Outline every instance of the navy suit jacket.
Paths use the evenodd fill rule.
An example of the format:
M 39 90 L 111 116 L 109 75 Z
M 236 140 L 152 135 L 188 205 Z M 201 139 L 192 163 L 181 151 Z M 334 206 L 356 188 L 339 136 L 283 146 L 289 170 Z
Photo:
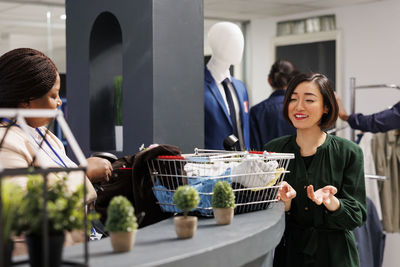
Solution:
M 369 115 L 365 115 L 358 113 L 350 115 L 348 122 L 351 128 L 360 130 L 366 132 L 370 132 L 374 133 L 379 132 L 384 132 L 395 129 L 400 129 L 400 102 L 398 102 L 390 109 L 385 110 L 380 112 Z
M 265 144 L 272 140 L 272 139 L 286 135 L 292 135 L 296 134 L 296 128 L 287 122 L 283 116 L 283 102 L 285 94 L 285 90 L 276 90 L 265 100 L 254 106 L 250 110 L 250 135 L 251 149 L 262 151 Z
M 225 138 L 233 133 L 233 129 L 232 122 L 222 96 L 210 72 L 205 68 L 204 98 L 205 120 L 205 149 L 213 149 L 224 150 L 223 143 Z M 244 144 L 246 149 L 249 149 L 250 142 L 249 129 L 249 106 L 247 90 L 243 82 L 231 77 L 231 81 L 236 93 L 240 107 L 240 115 L 242 124 Z

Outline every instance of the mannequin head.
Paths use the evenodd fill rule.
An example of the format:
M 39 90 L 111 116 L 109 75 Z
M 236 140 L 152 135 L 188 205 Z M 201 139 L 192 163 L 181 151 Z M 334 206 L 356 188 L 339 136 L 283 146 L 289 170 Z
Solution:
M 208 33 L 208 40 L 210 47 L 212 51 L 212 59 L 219 61 L 223 64 L 231 65 L 240 63 L 243 54 L 244 44 L 244 38 L 242 33 L 239 27 L 233 23 L 229 22 L 221 22 L 213 25 L 210 29 Z

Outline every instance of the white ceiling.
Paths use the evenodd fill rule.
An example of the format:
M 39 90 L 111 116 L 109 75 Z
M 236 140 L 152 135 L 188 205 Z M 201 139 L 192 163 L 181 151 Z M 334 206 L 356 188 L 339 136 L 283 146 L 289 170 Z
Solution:
M 213 19 L 245 21 L 253 18 L 257 18 L 288 15 L 305 12 L 348 5 L 360 4 L 382 0 L 204 0 L 204 12 L 205 18 Z M 49 10 L 51 13 L 51 33 L 53 36 L 58 34 L 65 35 L 65 21 L 60 19 L 60 15 L 64 14 L 65 10 L 64 6 L 65 0 L 0 0 L 0 38 L 7 36 L 9 34 L 44 35 L 48 35 L 47 20 L 46 15 Z M 81 1 L 79 0 L 70 0 L 73 1 Z
M 218 18 L 238 20 L 248 20 L 252 18 L 264 18 L 278 16 L 289 15 L 306 12 L 331 8 L 349 5 L 361 4 L 371 2 L 384 1 L 382 0 L 204 0 L 204 16 L 210 18 Z

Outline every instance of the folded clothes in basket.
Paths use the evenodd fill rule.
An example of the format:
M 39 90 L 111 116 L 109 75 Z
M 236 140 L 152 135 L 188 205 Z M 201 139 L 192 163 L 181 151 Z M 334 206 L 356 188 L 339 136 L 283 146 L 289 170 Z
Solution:
M 258 156 L 249 156 L 239 161 L 224 162 L 222 161 L 216 161 L 209 163 L 205 163 L 201 164 L 197 163 L 188 163 L 183 167 L 188 176 L 196 176 L 209 177 L 218 176 L 225 171 L 228 170 L 232 176 L 232 181 L 240 184 L 247 188 L 264 187 L 271 183 L 273 184 L 276 177 L 276 172 L 279 165 L 277 161 L 275 160 L 264 162 L 266 161 Z
M 274 185 L 279 178 L 284 169 L 279 167 L 278 161 L 266 161 L 262 158 L 250 157 L 236 161 L 229 161 L 231 162 L 218 161 L 196 162 L 192 161 L 184 165 L 183 172 L 175 176 L 174 180 L 183 181 L 198 190 L 200 198 L 200 202 L 195 211 L 205 216 L 212 215 L 212 208 L 211 204 L 212 194 L 215 184 L 219 181 L 224 180 L 231 184 L 235 190 L 236 203 L 240 203 L 263 202 L 256 205 L 242 206 L 238 211 L 243 210 L 247 211 L 263 209 L 269 206 L 267 201 L 275 197 L 276 189 L 266 188 Z M 164 180 L 156 180 L 153 191 L 163 211 L 168 212 L 182 212 L 173 204 L 173 198 L 176 188 L 167 187 Z
M 203 215 L 212 215 L 211 202 L 212 195 L 213 189 L 215 185 L 218 181 L 226 181 L 231 184 L 232 180 L 229 176 L 231 172 L 230 167 L 218 175 L 214 176 L 204 176 L 188 177 L 188 184 L 193 187 L 199 192 L 200 200 L 198 207 L 194 210 Z M 181 213 L 182 211 L 175 206 L 173 202 L 173 196 L 176 190 L 169 190 L 164 186 L 157 182 L 153 189 L 154 194 L 160 204 L 161 208 L 166 212 L 176 212 Z
M 256 157 L 249 157 L 243 159 L 240 163 L 233 167 L 232 168 L 232 178 L 233 182 L 238 183 L 245 187 L 249 188 L 260 187 L 264 187 L 272 183 L 277 180 L 276 172 L 279 165 L 277 161 L 274 160 L 265 162 L 262 158 Z
M 239 162 L 234 162 L 212 161 L 208 161 L 210 162 L 203 163 L 193 162 L 185 164 L 184 169 L 184 170 L 189 177 L 197 177 L 197 176 L 206 178 L 207 177 L 216 177 L 224 175 L 229 175 L 231 172 L 231 168 L 233 168 L 239 164 Z

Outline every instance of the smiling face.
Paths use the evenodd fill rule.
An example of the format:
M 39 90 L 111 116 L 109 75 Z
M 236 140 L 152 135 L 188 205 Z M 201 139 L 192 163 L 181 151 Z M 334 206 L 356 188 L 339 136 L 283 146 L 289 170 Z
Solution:
M 288 116 L 294 126 L 298 129 L 308 129 L 316 127 L 320 128 L 320 122 L 323 114 L 328 112 L 327 106 L 324 106 L 323 97 L 320 91 L 318 86 L 313 82 L 304 81 L 298 84 L 290 97 L 288 108 Z
M 60 77 L 57 72 L 57 77 L 55 83 L 51 89 L 47 93 L 41 97 L 30 101 L 28 103 L 24 103 L 20 104 L 20 108 L 37 109 L 56 109 L 62 104 L 61 100 L 59 96 L 60 86 Z M 49 123 L 53 118 L 26 118 L 26 122 L 32 127 L 36 128 L 37 127 L 43 126 Z

